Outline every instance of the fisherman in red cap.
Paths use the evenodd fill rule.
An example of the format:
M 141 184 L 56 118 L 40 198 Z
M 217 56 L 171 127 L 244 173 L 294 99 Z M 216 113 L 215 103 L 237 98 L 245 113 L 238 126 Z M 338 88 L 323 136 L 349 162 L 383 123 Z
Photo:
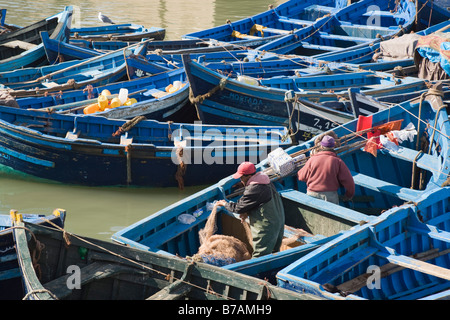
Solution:
M 353 198 L 355 191 L 355 186 L 353 178 L 348 168 L 342 159 L 339 158 L 334 151 L 335 141 L 333 136 L 325 135 L 320 142 L 319 152 L 311 156 L 304 166 L 298 172 L 298 180 L 306 182 L 308 195 L 334 203 L 339 204 L 338 190 L 341 186 L 345 188 L 346 192 L 343 201 L 349 201 Z
M 239 214 L 243 222 L 248 216 L 253 240 L 253 252 L 252 257 L 257 257 L 279 251 L 283 239 L 285 218 L 283 205 L 280 196 L 266 174 L 262 172 L 257 172 L 254 164 L 250 162 L 244 162 L 239 165 L 236 173 L 233 176 L 234 179 L 240 179 L 245 187 L 242 197 L 236 202 L 228 202 L 225 200 L 218 200 L 217 206 L 223 206 L 229 211 Z

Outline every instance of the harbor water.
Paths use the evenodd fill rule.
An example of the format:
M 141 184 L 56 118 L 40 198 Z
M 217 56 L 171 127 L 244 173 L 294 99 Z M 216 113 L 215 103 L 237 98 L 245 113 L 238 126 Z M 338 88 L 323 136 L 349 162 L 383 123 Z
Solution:
M 15 209 L 22 213 L 50 214 L 56 207 L 67 210 L 66 230 L 81 235 L 110 241 L 111 234 L 154 213 L 163 208 L 200 190 L 205 186 L 190 187 L 183 190 L 176 188 L 106 187 L 91 187 L 68 185 L 41 180 L 15 172 L 5 167 L 0 167 L 0 214 L 9 214 L 10 209 Z M 166 40 L 180 39 L 183 34 L 201 30 L 224 24 L 227 19 L 235 21 L 266 10 L 269 4 L 278 5 L 285 1 L 255 0 L 126 0 L 95 1 L 77 0 L 69 1 L 53 0 L 49 1 L 11 0 L 0 0 L 0 8 L 7 8 L 6 23 L 25 26 L 59 12 L 68 4 L 75 7 L 75 27 L 86 27 L 101 25 L 97 18 L 99 11 L 116 23 L 135 23 L 149 27 L 153 26 L 166 28 Z

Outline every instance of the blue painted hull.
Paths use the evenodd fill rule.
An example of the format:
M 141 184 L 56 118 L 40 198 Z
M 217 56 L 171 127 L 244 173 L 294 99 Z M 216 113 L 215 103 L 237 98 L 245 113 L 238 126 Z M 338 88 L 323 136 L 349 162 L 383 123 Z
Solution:
M 17 259 L 17 256 L 14 245 L 13 233 L 11 216 L 7 215 L 0 215 L 0 280 L 0 299 L 5 300 L 21 300 L 25 294 L 23 289 L 22 280 Z M 34 224 L 38 224 L 48 226 L 52 226 L 47 220 L 56 225 L 62 228 L 64 227 L 65 217 L 65 211 L 57 209 L 52 215 L 26 214 L 22 214 L 23 220 Z
M 450 297 L 450 276 L 449 272 L 450 260 L 448 252 L 450 244 L 450 188 L 444 188 L 426 195 L 422 198 L 429 201 L 423 206 L 419 198 L 418 205 L 407 204 L 399 208 L 394 208 L 370 223 L 350 231 L 300 259 L 277 274 L 279 286 L 299 292 L 314 294 L 329 299 L 349 299 L 392 300 L 441 299 Z M 341 292 L 333 293 L 324 289 L 326 284 L 331 284 Z
M 410 122 L 417 123 L 417 116 L 421 110 L 422 121 L 430 122 L 431 128 L 439 128 L 439 133 L 432 134 L 433 129 L 420 127 L 420 137 L 425 130 L 432 146 L 440 145 L 439 150 L 432 147 L 426 156 L 420 151 L 414 150 L 416 141 L 404 141 L 396 152 L 380 150 L 376 158 L 358 146 L 348 149 L 344 145 L 338 153 L 350 169 L 355 181 L 356 191 L 353 203 L 341 202 L 339 206 L 306 195 L 306 185 L 297 179 L 296 170 L 282 178 L 271 176 L 283 200 L 286 221 L 285 239 L 297 234 L 298 228 L 308 231 L 310 235 L 302 235 L 284 250 L 276 253 L 240 262 L 228 264 L 224 268 L 255 276 L 273 277 L 278 271 L 358 225 L 372 221 L 385 211 L 412 201 L 420 208 L 430 208 L 435 205 L 439 215 L 439 202 L 429 202 L 433 198 L 429 194 L 446 192 L 440 187 L 448 177 L 450 161 L 448 157 L 449 143 L 446 138 L 450 132 L 450 125 L 446 119 L 448 115 L 442 101 L 438 99 L 434 102 L 427 100 L 422 102 L 406 103 L 372 114 L 373 126 L 384 124 L 389 121 L 403 120 L 403 128 Z M 171 255 L 194 256 L 200 248 L 199 231 L 204 228 L 211 210 L 207 205 L 217 200 L 226 199 L 236 201 L 242 192 L 235 179 L 228 177 L 211 186 L 148 216 L 113 235 L 112 240 L 137 248 Z M 233 236 L 245 242 L 240 220 L 231 213 L 220 209 L 217 220 L 217 234 Z M 424 182 L 422 189 L 410 188 L 412 174 L 414 161 L 423 172 Z M 351 137 L 359 123 L 355 120 L 332 130 L 340 137 Z M 292 157 L 308 152 L 315 144 L 315 138 L 286 150 Z M 176 219 L 183 214 L 192 214 L 199 209 L 204 211 L 192 224 L 182 224 Z M 258 164 L 257 168 L 270 174 L 272 168 L 266 159 Z
M 168 123 L 161 123 L 150 120 L 140 122 L 127 131 L 119 132 L 120 127 L 125 124 L 125 120 L 112 120 L 101 117 L 80 116 L 49 114 L 44 112 L 1 107 L 0 133 L 0 149 L 2 155 L 0 163 L 18 171 L 42 178 L 66 183 L 86 185 L 128 185 L 161 187 L 188 186 L 208 184 L 220 177 L 232 173 L 236 163 L 245 159 L 263 159 L 272 148 L 290 145 L 290 140 L 283 142 L 281 138 L 286 134 L 285 128 L 275 127 L 267 127 L 256 129 L 247 128 L 253 135 L 240 142 L 232 132 L 246 129 L 239 127 L 210 127 L 199 125 Z M 185 174 L 180 176 L 181 180 L 176 179 L 180 162 L 176 155 L 177 147 L 174 146 L 174 138 L 185 140 L 183 163 L 188 167 Z M 222 135 L 232 140 L 232 144 L 215 144 L 210 135 L 211 130 L 220 131 Z M 277 133 L 266 144 L 266 140 L 258 140 L 261 132 L 265 134 L 272 129 Z M 41 123 L 48 123 L 42 129 Z M 202 132 L 208 134 L 204 137 Z M 25 124 L 27 128 L 20 125 Z
M 4 39 L 0 38 L 0 42 L 8 42 L 16 40 L 24 40 L 30 44 L 34 45 L 34 47 L 27 50 L 20 49 L 20 52 L 9 52 L 7 58 L 0 59 L 0 72 L 9 71 L 26 67 L 38 66 L 46 63 L 44 47 L 39 36 L 35 35 L 38 40 L 31 40 L 23 39 L 23 35 L 19 35 L 15 38 L 12 33 L 4 36 L 9 37 Z M 67 7 L 64 11 L 59 14 L 46 19 L 50 21 L 55 20 L 58 24 L 51 30 L 51 38 L 60 41 L 65 41 L 68 37 L 72 13 L 72 7 Z M 5 51 L 13 49 L 6 48 Z M 17 33 L 21 33 L 21 30 L 18 30 Z

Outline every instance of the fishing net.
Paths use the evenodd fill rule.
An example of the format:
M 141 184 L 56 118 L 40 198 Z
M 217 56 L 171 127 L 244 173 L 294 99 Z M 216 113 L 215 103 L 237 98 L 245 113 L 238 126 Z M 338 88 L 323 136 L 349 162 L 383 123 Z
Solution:
M 20 108 L 20 107 L 15 99 L 10 93 L 5 90 L 1 90 L 0 93 L 0 104 L 6 106 L 16 108 Z
M 221 266 L 250 259 L 251 258 L 251 254 L 244 242 L 232 236 L 222 235 L 217 235 L 213 234 L 217 231 L 217 226 L 216 222 L 217 216 L 217 208 L 215 205 L 206 223 L 204 228 L 199 231 L 199 236 L 201 245 L 196 255 L 195 254 L 193 259 L 214 265 Z M 251 243 L 252 239 L 250 228 L 248 223 L 244 222 L 243 224 L 249 243 Z

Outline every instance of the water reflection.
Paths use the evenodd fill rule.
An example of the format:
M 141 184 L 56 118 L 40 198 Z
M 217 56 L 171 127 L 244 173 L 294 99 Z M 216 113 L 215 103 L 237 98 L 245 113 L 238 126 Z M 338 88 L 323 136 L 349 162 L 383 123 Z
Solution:
M 49 1 L 9 0 L 0 2 L 0 8 L 8 8 L 6 22 L 24 26 L 62 11 L 65 5 L 72 5 L 75 9 L 75 23 L 79 23 L 79 27 L 84 27 L 102 25 L 97 16 L 99 11 L 116 23 L 135 23 L 149 27 L 151 26 L 162 27 L 166 29 L 166 40 L 178 39 L 184 34 L 224 24 L 227 19 L 235 21 L 266 10 L 269 4 L 277 5 L 285 1 L 251 0 L 158 0 L 142 1 L 130 0 L 95 1 L 79 0 L 67 1 L 55 0 Z

